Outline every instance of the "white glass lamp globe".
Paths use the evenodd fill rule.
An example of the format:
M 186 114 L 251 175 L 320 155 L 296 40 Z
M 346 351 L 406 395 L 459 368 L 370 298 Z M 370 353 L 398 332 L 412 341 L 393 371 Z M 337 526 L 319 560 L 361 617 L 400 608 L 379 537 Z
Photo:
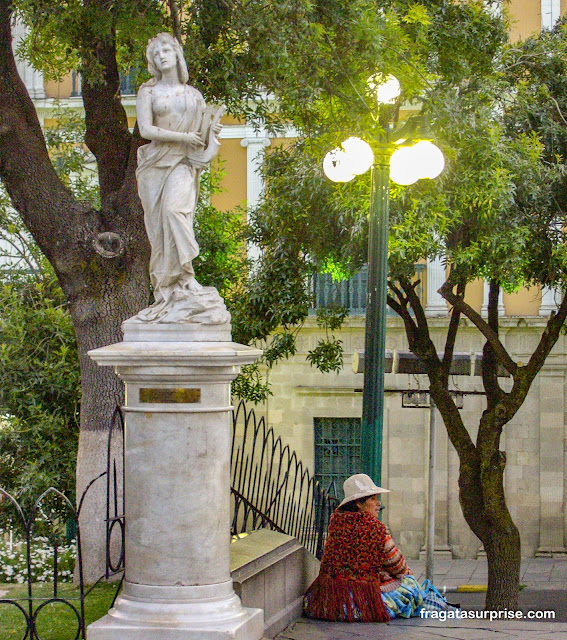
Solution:
M 392 75 L 385 76 L 382 74 L 376 74 L 368 79 L 368 86 L 375 93 L 377 101 L 382 104 L 393 104 L 400 95 L 401 91 L 401 87 L 397 78 Z
M 331 181 L 338 182 L 347 182 L 353 179 L 355 175 L 351 168 L 348 154 L 340 148 L 336 148 L 327 153 L 323 161 L 323 169 L 325 174 Z
M 445 165 L 445 161 L 442 151 L 434 144 L 427 140 L 423 140 L 415 144 L 413 148 L 417 159 L 416 161 L 421 170 L 421 178 L 435 179 L 441 173 Z
M 422 172 L 419 166 L 419 157 L 415 152 L 414 147 L 405 146 L 395 150 L 390 159 L 390 178 L 397 184 L 406 186 L 414 183 L 422 177 Z
M 348 157 L 349 169 L 356 175 L 360 175 L 369 170 L 374 161 L 374 155 L 372 150 L 368 143 L 357 137 L 351 137 L 346 140 L 341 145 L 345 151 Z

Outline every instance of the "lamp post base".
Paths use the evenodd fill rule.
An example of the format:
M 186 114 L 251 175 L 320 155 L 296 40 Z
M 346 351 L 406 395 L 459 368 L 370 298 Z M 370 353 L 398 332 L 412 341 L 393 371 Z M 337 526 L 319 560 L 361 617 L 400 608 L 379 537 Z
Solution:
M 108 614 L 88 627 L 87 640 L 246 640 L 262 638 L 264 629 L 263 610 L 242 607 L 240 600 L 234 592 L 231 579 L 224 583 L 209 585 L 170 587 L 133 584 L 125 581 L 123 591 Z

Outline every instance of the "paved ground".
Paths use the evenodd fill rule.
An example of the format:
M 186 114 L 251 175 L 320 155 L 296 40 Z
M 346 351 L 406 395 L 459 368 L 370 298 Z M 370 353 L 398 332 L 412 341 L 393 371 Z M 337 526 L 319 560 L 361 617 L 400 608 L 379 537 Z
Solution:
M 278 636 L 278 640 L 460 640 L 567 640 L 567 623 L 540 622 L 463 620 L 456 622 L 452 620 L 445 622 L 413 618 L 408 620 L 397 619 L 385 624 L 348 624 L 301 620 L 294 623 Z
M 522 620 L 508 620 L 454 619 L 444 620 L 413 618 L 409 620 L 396 619 L 386 624 L 364 624 L 334 623 L 301 619 L 292 624 L 278 636 L 278 640 L 506 640 L 567 640 L 567 559 L 535 558 L 522 562 L 521 583 L 525 586 L 520 595 L 520 606 L 526 617 Z M 453 560 L 437 559 L 435 567 L 435 585 L 441 590 L 446 587 L 449 601 L 460 603 L 464 611 L 482 611 L 484 607 L 485 593 L 454 592 L 462 585 L 485 585 L 487 581 L 487 569 L 486 560 Z M 528 611 L 539 611 L 550 610 L 555 612 L 555 621 L 534 621 L 527 619 Z M 409 563 L 419 580 L 424 579 L 424 563 L 414 560 Z
M 567 558 L 533 558 L 522 561 L 520 579 L 522 584 L 531 589 L 553 590 L 554 589 L 567 590 Z M 470 560 L 435 559 L 435 575 L 434 584 L 441 592 L 444 588 L 453 589 L 460 585 L 482 584 L 487 585 L 487 566 L 486 559 Z M 408 562 L 420 582 L 425 578 L 424 562 L 414 560 Z

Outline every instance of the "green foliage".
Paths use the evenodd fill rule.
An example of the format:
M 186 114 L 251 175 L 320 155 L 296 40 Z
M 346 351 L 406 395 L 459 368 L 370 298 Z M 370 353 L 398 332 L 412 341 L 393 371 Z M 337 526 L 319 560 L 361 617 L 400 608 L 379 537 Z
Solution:
M 552 95 L 544 100 L 540 90 L 521 73 L 523 80 L 518 85 L 517 78 L 501 72 L 476 81 L 474 92 L 440 88 L 428 106 L 435 123 L 435 132 L 448 160 L 446 169 L 436 181 L 422 181 L 411 188 L 394 190 L 390 250 L 390 266 L 394 277 L 407 272 L 409 261 L 441 254 L 452 267 L 452 279 L 469 282 L 476 278 L 497 280 L 507 292 L 528 284 L 562 285 L 566 267 L 561 229 L 564 225 L 563 200 L 565 196 L 566 176 L 562 153 L 565 149 L 554 135 L 559 117 Z M 527 43 L 506 48 L 501 55 L 504 64 L 516 70 L 525 58 L 524 48 L 530 49 L 534 44 Z M 538 37 L 541 58 L 563 57 L 564 42 L 553 49 L 550 35 Z M 539 97 L 539 108 L 532 99 L 535 92 Z
M 307 357 L 308 362 L 313 366 L 317 366 L 322 372 L 326 373 L 332 371 L 339 373 L 343 365 L 343 353 L 342 342 L 333 336 L 325 340 L 319 340 L 317 346 L 312 350 L 308 352 Z
M 523 178 L 518 188 L 517 199 L 532 225 L 539 230 L 529 240 L 530 249 L 525 258 L 526 279 L 541 281 L 567 290 L 564 237 L 565 213 L 567 206 L 567 174 L 565 170 L 565 159 L 567 151 L 567 26 L 564 19 L 552 32 L 544 32 L 537 37 L 532 37 L 509 48 L 503 60 L 503 73 L 506 80 L 515 89 L 506 102 L 504 125 L 508 136 L 531 141 L 534 155 L 538 154 L 539 163 L 534 163 L 530 169 L 525 165 L 521 174 Z
M 222 95 L 221 83 L 237 88 L 241 95 L 248 95 L 247 82 L 263 78 L 260 84 L 278 98 L 274 103 L 255 103 L 256 113 L 245 112 L 250 119 L 261 119 L 268 127 L 282 121 L 293 124 L 302 135 L 295 144 L 269 149 L 263 169 L 266 187 L 263 200 L 251 216 L 250 239 L 262 252 L 246 284 L 246 302 L 236 311 L 237 338 L 244 342 L 266 338 L 280 327 L 289 335 L 303 324 L 312 305 L 310 278 L 314 272 L 331 273 L 336 281 L 350 277 L 366 262 L 370 179 L 369 173 L 341 186 L 329 182 L 322 173 L 321 161 L 325 153 L 350 135 L 360 135 L 370 141 L 383 131 L 376 104 L 366 87 L 368 77 L 377 72 L 392 73 L 403 79 L 405 101 L 422 100 L 432 113 L 436 96 L 450 97 L 466 74 L 472 96 L 476 92 L 471 84 L 493 69 L 493 60 L 506 38 L 506 23 L 486 10 L 483 2 L 376 2 L 359 1 L 346 3 L 278 3 L 271 25 L 263 25 L 273 6 L 252 17 L 245 13 L 257 9 L 255 2 L 218 14 L 206 40 L 197 17 L 187 37 L 191 50 L 199 50 L 199 38 L 218 59 L 214 73 L 206 78 L 212 93 Z M 451 218 L 449 206 L 437 192 L 416 196 L 415 205 L 408 208 L 406 190 L 396 190 L 399 206 L 394 208 L 393 272 L 411 277 L 417 260 L 439 252 Z M 344 317 L 339 315 L 335 323 L 324 325 L 328 336 L 308 355 L 309 361 L 323 371 L 337 371 L 342 365 L 342 345 L 331 333 L 339 328 Z M 272 367 L 281 354 L 269 352 L 265 365 Z M 205 24 L 204 4 L 193 3 L 194 12 L 202 11 L 201 22 Z M 245 21 L 254 23 L 250 31 L 238 28 Z M 259 39 L 272 44 L 266 52 Z M 193 60 L 205 59 L 204 48 Z M 242 72 L 243 67 L 253 69 L 249 77 Z M 194 67 L 194 73 L 199 79 L 202 68 Z M 253 51 L 258 67 L 249 59 Z
M 65 299 L 51 266 L 30 237 L 2 188 L 0 192 L 0 237 L 4 243 L 0 256 L 0 363 L 4 373 L 0 378 L 0 408 L 3 417 L 0 429 L 0 485 L 10 493 L 26 508 L 48 487 L 54 486 L 71 498 L 74 494 L 76 452 L 78 443 L 80 392 L 80 375 L 74 330 Z M 55 113 L 57 125 L 46 129 L 44 133 L 53 164 L 61 180 L 77 199 L 88 201 L 94 206 L 99 205 L 99 193 L 93 170 L 86 165 L 91 156 L 84 145 L 85 123 L 75 111 L 59 109 Z
M 506 45 L 507 22 L 487 9 L 486 2 L 405 2 L 397 0 L 384 4 L 382 28 L 405 31 L 396 55 L 413 65 L 413 73 L 399 75 L 406 90 L 405 98 L 418 98 L 448 162 L 444 173 L 435 181 L 423 180 L 408 188 L 391 186 L 390 274 L 393 279 L 412 278 L 416 261 L 440 256 L 452 266 L 452 279 L 469 282 L 477 278 L 496 279 L 507 292 L 529 284 L 561 284 L 567 272 L 563 239 L 566 185 L 563 159 L 567 151 L 567 105 L 564 28 L 519 45 Z M 323 175 L 320 162 L 325 153 L 349 135 L 361 134 L 369 142 L 380 135 L 382 121 L 369 118 L 370 105 L 362 87 L 369 69 L 363 55 L 356 63 L 342 48 L 335 65 L 322 57 L 316 58 L 329 87 L 316 87 L 319 75 L 301 77 L 299 61 L 289 63 L 270 87 L 278 97 L 290 88 L 295 105 L 289 109 L 284 96 L 277 106 L 304 136 L 291 146 L 270 150 L 264 168 L 266 187 L 263 201 L 252 216 L 251 239 L 264 251 L 250 284 L 256 294 L 254 306 L 246 315 L 255 318 L 245 339 L 260 339 L 274 331 L 284 314 L 269 314 L 277 306 L 272 293 L 281 289 L 284 299 L 292 300 L 297 324 L 304 321 L 310 301 L 309 276 L 310 272 L 331 273 L 335 279 L 346 279 L 366 261 L 369 174 L 358 177 L 346 184 L 331 184 Z M 324 371 L 336 370 L 340 360 L 340 342 L 328 336 L 309 355 L 309 361 Z M 277 280 L 283 259 L 302 275 L 294 295 Z M 286 74 L 287 69 L 304 83 L 305 96 L 295 94 L 293 82 Z M 389 72 L 399 69 L 384 52 L 387 40 L 379 38 L 381 61 L 389 60 Z M 337 69 L 341 65 L 351 68 L 350 89 Z M 348 11 L 361 10 L 356 2 Z M 344 24 L 344 34 L 354 35 Z
M 159 0 L 116 0 L 99 3 L 74 0 L 15 0 L 13 4 L 24 22 L 32 27 L 19 48 L 18 53 L 49 79 L 59 80 L 72 71 L 80 70 L 94 84 L 102 79 L 103 69 L 97 57 L 98 52 L 93 43 L 110 40 L 116 34 L 116 53 L 119 70 L 126 73 L 131 67 L 144 67 L 145 49 L 148 39 L 160 31 L 169 29 L 164 3 Z
M 264 402 L 272 393 L 268 382 L 266 381 L 258 363 L 242 367 L 241 372 L 233 382 L 231 389 L 232 393 L 236 398 L 245 400 L 256 404 Z
M 235 339 L 241 342 L 268 340 L 264 366 L 294 354 L 294 338 L 312 306 L 310 280 L 314 272 L 329 273 L 341 280 L 356 272 L 366 260 L 367 223 L 370 182 L 368 173 L 344 185 L 331 185 L 322 174 L 321 161 L 325 153 L 351 134 L 378 141 L 384 124 L 366 82 L 374 73 L 395 74 L 402 80 L 404 101 L 427 113 L 448 161 L 443 177 L 406 188 L 392 187 L 390 266 L 392 278 L 410 277 L 416 261 L 440 255 L 453 265 L 453 277 L 469 281 L 479 277 L 496 279 L 509 291 L 528 283 L 561 283 L 566 251 L 560 241 L 565 179 L 563 175 L 565 105 L 563 95 L 565 49 L 562 31 L 506 47 L 508 23 L 492 10 L 500 2 L 437 0 L 340 0 L 336 2 L 290 1 L 176 0 L 191 79 L 209 99 L 224 102 L 232 113 L 275 132 L 290 124 L 300 133 L 297 144 L 271 149 L 264 167 L 266 190 L 262 204 L 252 214 L 246 240 L 259 248 L 262 257 L 248 266 L 244 257 L 240 213 L 217 213 L 203 197 L 196 223 L 203 253 L 196 263 L 199 278 L 220 288 L 231 311 Z M 115 36 L 120 69 L 142 66 L 146 38 L 171 26 L 164 2 L 156 0 L 115 1 L 107 12 L 99 2 L 18 0 L 15 6 L 33 29 L 21 49 L 38 67 L 56 77 L 78 64 L 93 83 L 100 79 L 100 62 L 91 44 Z M 339 342 L 326 340 L 310 358 L 323 369 L 337 365 Z M 260 392 L 258 369 L 249 369 L 248 387 L 256 398 Z M 204 195 L 214 189 L 214 176 L 204 180 Z M 71 158 L 57 161 L 75 175 Z M 396 120 L 401 116 L 396 106 L 388 112 Z
M 53 485 L 70 497 L 74 495 L 74 470 L 78 437 L 80 383 L 75 335 L 62 292 L 50 267 L 44 259 L 38 266 L 39 274 L 12 271 L 10 279 L 0 280 L 0 363 L 3 373 L 0 377 L 0 405 L 3 417 L 0 429 L 0 485 L 27 507 L 43 491 Z
M 245 246 L 246 233 L 245 224 L 245 212 L 238 208 L 230 211 L 220 211 L 211 205 L 210 198 L 221 190 L 220 184 L 224 172 L 222 166 L 205 172 L 201 176 L 199 201 L 195 217 L 195 235 L 200 247 L 200 253 L 193 263 L 198 281 L 202 282 L 207 286 L 215 286 L 226 300 L 228 307 L 238 303 L 239 284 L 245 276 L 247 268 Z
M 97 179 L 95 162 L 84 143 L 86 128 L 84 118 L 76 111 L 59 106 L 53 112 L 53 117 L 57 122 L 56 126 L 47 127 L 44 131 L 45 140 L 49 150 L 51 160 L 59 177 L 63 183 L 73 194 L 77 199 L 86 201 L 95 207 L 100 207 L 100 197 Z
M 338 306 L 336 307 L 319 307 L 317 310 L 317 324 L 327 330 L 333 331 L 338 329 L 341 327 L 344 320 L 348 314 L 348 308 Z
M 343 365 L 343 352 L 342 341 L 336 338 L 328 332 L 339 330 L 348 314 L 348 308 L 338 307 L 321 307 L 317 308 L 317 322 L 318 326 L 325 329 L 326 334 L 326 338 L 318 341 L 317 347 L 307 353 L 307 361 L 324 373 L 332 371 L 339 373 Z
M 296 353 L 295 334 L 288 331 L 284 331 L 273 334 L 269 343 L 266 347 L 265 346 L 263 360 L 269 368 L 272 368 L 275 363 L 282 359 L 288 358 L 292 356 Z
M 563 29 L 519 45 L 506 45 L 506 22 L 486 9 L 485 3 L 395 2 L 386 5 L 413 38 L 412 51 L 428 71 L 426 89 L 421 93 L 422 109 L 433 124 L 434 136 L 446 155 L 447 167 L 438 180 L 422 180 L 409 188 L 392 186 L 389 262 L 392 279 L 411 278 L 416 261 L 439 256 L 452 265 L 453 279 L 469 282 L 477 278 L 496 279 L 509 292 L 528 284 L 560 284 L 566 271 L 561 233 L 566 188 L 564 167 L 567 105 L 564 94 L 566 57 Z M 319 160 L 335 144 L 329 130 L 344 138 L 358 129 L 346 130 L 330 95 L 310 107 L 317 110 L 318 130 L 308 127 L 313 111 L 299 110 L 291 116 L 298 129 L 316 136 L 270 153 L 265 166 L 266 191 L 264 200 L 253 216 L 254 241 L 263 248 L 285 246 L 296 261 L 306 263 L 314 271 L 332 273 L 334 278 L 345 279 L 364 263 L 370 183 L 367 174 L 345 184 L 333 185 L 323 177 Z M 364 137 L 370 141 L 381 125 L 364 121 Z M 341 108 L 354 108 L 345 98 Z M 304 285 L 303 295 L 307 298 L 309 289 Z
M 191 75 L 208 94 L 225 102 L 234 113 L 260 118 L 269 126 L 300 119 L 308 131 L 333 128 L 320 120 L 321 109 L 334 109 L 334 118 L 344 126 L 360 128 L 369 117 L 366 82 L 370 75 L 380 72 L 393 72 L 408 78 L 408 95 L 422 84 L 419 60 L 412 64 L 414 43 L 404 29 L 403 15 L 383 10 L 383 3 L 375 0 L 356 0 L 333 2 L 313 2 L 309 0 L 270 2 L 255 0 L 246 3 L 228 2 L 224 3 L 199 0 L 188 4 L 188 10 L 185 36 Z M 278 97 L 277 104 L 265 98 L 268 92 Z M 420 24 L 414 20 L 413 29 L 419 30 Z

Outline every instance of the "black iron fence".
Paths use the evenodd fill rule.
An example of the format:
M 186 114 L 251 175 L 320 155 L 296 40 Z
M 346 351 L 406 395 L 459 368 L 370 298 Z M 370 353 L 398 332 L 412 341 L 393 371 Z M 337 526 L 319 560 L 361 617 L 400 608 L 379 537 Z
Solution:
M 0 487 L 0 504 L 4 521 L 9 521 L 14 532 L 23 538 L 26 560 L 22 576 L 26 589 L 26 595 L 18 598 L 0 598 L 0 612 L 3 606 L 15 608 L 23 617 L 23 634 L 21 640 L 43 640 L 38 629 L 52 604 L 72 611 L 73 627 L 67 636 L 77 640 L 86 638 L 85 617 L 85 599 L 101 581 L 124 573 L 124 553 L 123 478 L 119 481 L 119 469 L 123 470 L 123 459 L 118 461 L 113 453 L 112 443 L 118 433 L 123 440 L 124 423 L 121 411 L 117 409 L 114 414 L 108 437 L 107 469 L 89 483 L 83 492 L 77 507 L 62 493 L 53 487 L 42 493 L 26 513 L 12 495 Z M 92 585 L 87 588 L 84 583 L 80 517 L 83 506 L 92 488 L 106 478 L 106 565 L 104 574 Z M 62 569 L 60 552 L 67 540 L 69 530 L 75 533 L 76 554 L 73 570 L 76 586 L 76 595 L 61 595 L 61 580 L 69 570 Z M 34 550 L 40 542 L 44 551 L 49 548 L 53 563 L 50 569 L 51 576 L 46 576 L 45 564 L 34 562 Z M 50 585 L 48 596 L 42 583 Z M 115 598 L 121 586 L 121 580 L 116 591 Z
M 233 413 L 233 432 L 231 460 L 233 511 L 232 533 L 236 534 L 262 527 L 271 528 L 295 537 L 310 551 L 321 558 L 329 517 L 339 503 L 334 483 L 325 488 L 318 483 L 288 445 L 284 445 L 281 438 L 275 434 L 273 429 L 266 426 L 264 417 L 258 419 L 253 409 L 248 410 L 242 401 Z

